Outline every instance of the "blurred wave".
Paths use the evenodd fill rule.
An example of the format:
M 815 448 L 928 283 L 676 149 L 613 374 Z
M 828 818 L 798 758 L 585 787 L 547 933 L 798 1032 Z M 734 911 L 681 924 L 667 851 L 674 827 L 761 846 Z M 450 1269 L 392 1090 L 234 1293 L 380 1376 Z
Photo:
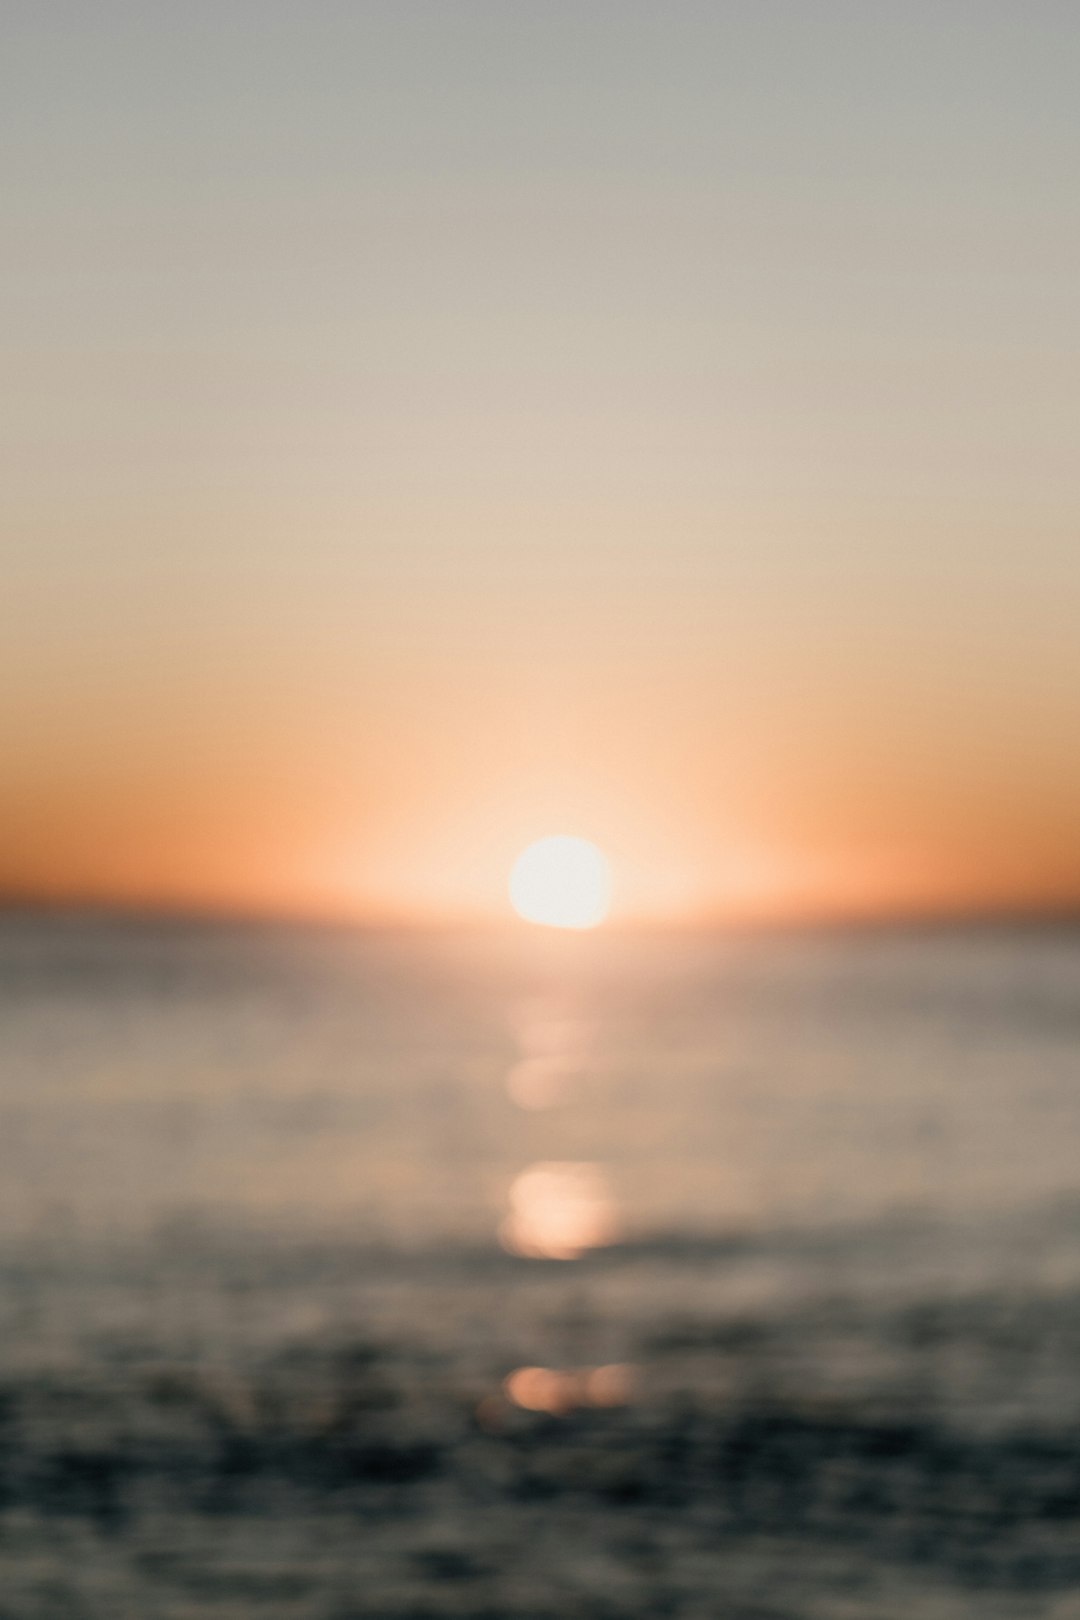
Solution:
M 1080 1116 L 1080 935 L 1066 927 L 575 940 L 569 948 L 520 940 L 10 915 L 0 925 L 0 1615 L 127 1617 L 587 1616 L 1066 1615 L 1080 1570 L 1080 1178 L 1074 1153 Z M 553 1062 L 558 1084 L 519 1096 L 521 1064 Z

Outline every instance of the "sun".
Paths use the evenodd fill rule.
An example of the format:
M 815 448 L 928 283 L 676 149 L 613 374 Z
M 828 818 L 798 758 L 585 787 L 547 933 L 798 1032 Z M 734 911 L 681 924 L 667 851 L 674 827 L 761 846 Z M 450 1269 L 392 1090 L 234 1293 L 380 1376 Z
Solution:
M 531 844 L 517 858 L 510 873 L 509 890 L 511 903 L 520 917 L 531 922 L 557 928 L 590 929 L 603 921 L 609 911 L 611 895 L 611 875 L 607 859 L 597 846 L 580 837 L 561 835 L 547 837 Z

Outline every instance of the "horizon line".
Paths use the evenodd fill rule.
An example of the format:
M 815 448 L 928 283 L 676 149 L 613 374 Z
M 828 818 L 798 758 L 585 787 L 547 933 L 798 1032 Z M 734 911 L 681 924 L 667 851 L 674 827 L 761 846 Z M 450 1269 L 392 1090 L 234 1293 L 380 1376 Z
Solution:
M 169 923 L 225 927 L 308 928 L 360 933 L 438 934 L 509 932 L 557 936 L 569 932 L 581 937 L 651 933 L 679 935 L 726 932 L 739 934 L 918 929 L 1037 927 L 1080 927 L 1080 897 L 1053 902 L 1002 902 L 983 905 L 913 905 L 854 910 L 823 908 L 811 912 L 727 913 L 718 910 L 691 917 L 634 916 L 610 919 L 593 929 L 572 931 L 539 927 L 510 914 L 503 916 L 474 913 L 426 917 L 413 914 L 387 913 L 351 914 L 331 909 L 233 904 L 195 900 L 189 902 L 164 898 L 131 899 L 0 890 L 0 920 L 18 916 L 97 919 L 120 922 Z

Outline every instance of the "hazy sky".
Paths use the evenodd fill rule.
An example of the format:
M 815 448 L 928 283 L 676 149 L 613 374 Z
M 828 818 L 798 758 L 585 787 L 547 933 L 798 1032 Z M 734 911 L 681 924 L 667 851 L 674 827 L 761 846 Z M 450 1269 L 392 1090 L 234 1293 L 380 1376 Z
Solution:
M 1031 903 L 1080 898 L 1080 478 L 1076 448 L 1080 322 L 1080 10 L 1068 0 L 352 0 L 9 2 L 0 9 L 4 574 L 0 677 L 0 889 L 424 916 L 500 905 L 507 861 L 533 835 L 572 830 L 613 852 L 626 913 Z

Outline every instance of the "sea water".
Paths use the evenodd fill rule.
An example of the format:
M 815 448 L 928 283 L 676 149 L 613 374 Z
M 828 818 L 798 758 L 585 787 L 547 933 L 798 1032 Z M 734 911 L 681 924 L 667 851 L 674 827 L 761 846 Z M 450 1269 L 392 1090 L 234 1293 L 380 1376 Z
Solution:
M 0 1454 L 0 1615 L 43 1616 L 395 1616 L 1067 1614 L 1080 1555 L 1080 932 L 1063 924 L 728 932 L 401 931 L 10 913 L 0 923 Z

